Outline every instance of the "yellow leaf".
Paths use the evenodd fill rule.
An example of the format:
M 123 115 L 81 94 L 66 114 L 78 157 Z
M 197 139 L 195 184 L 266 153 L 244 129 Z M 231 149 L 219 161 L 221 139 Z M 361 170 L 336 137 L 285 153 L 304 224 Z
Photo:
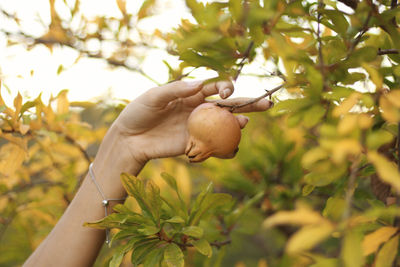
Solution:
M 116 0 L 118 7 L 122 14 L 126 14 L 126 1 L 124 0 Z
M 378 176 L 382 181 L 387 183 L 391 185 L 396 191 L 400 192 L 400 174 L 397 169 L 397 167 L 395 163 L 390 161 L 383 156 L 378 153 L 374 151 L 370 151 L 368 154 L 368 159 L 375 167 L 378 174 Z
M 328 222 L 323 223 L 315 225 L 311 225 L 305 226 L 294 234 L 289 240 L 286 247 L 287 254 L 296 254 L 304 252 L 309 250 L 315 247 L 319 243 L 326 239 L 333 232 L 334 228 L 332 224 Z
M 398 90 L 394 90 L 390 91 L 387 95 L 387 99 L 391 102 L 391 104 L 398 108 L 400 108 L 400 89 L 396 89 Z
M 311 168 L 314 164 L 316 162 L 320 160 L 325 159 L 328 157 L 328 152 L 324 149 L 320 147 L 316 147 L 308 151 L 303 155 L 302 160 L 302 166 L 307 169 Z
M 321 223 L 326 220 L 318 213 L 310 209 L 303 207 L 301 207 L 293 211 L 282 211 L 278 212 L 266 219 L 263 223 L 263 227 L 272 227 L 276 225 L 286 224 L 293 225 L 305 225 Z
M 8 177 L 14 174 L 16 170 L 18 170 L 21 166 L 27 154 L 26 151 L 16 144 L 10 143 L 7 144 L 3 145 L 0 150 L 0 173 L 5 176 Z
M 22 105 L 22 97 L 20 93 L 18 91 L 18 95 L 15 97 L 14 101 L 15 113 L 14 113 L 12 121 L 13 121 L 13 125 L 16 126 L 16 124 L 19 118 Z
M 362 67 L 368 72 L 369 76 L 369 77 L 375 85 L 378 92 L 382 87 L 383 85 L 383 78 L 382 76 L 377 69 L 366 63 L 362 63 Z
M 345 135 L 352 132 L 357 126 L 357 115 L 355 114 L 347 114 L 339 121 L 338 128 L 338 133 L 342 135 Z
M 382 227 L 372 233 L 369 234 L 365 236 L 362 245 L 364 256 L 366 256 L 377 251 L 380 245 L 385 242 L 391 237 L 398 231 L 398 228 L 394 227 L 386 226 L 387 227 Z
M 371 116 L 367 114 L 359 114 L 358 119 L 358 126 L 362 129 L 368 129 L 372 126 L 373 120 Z
M 378 252 L 375 263 L 375 267 L 391 267 L 395 258 L 397 254 L 399 238 L 399 235 L 397 235 L 391 239 L 386 243 L 383 245 L 382 249 Z
M 64 114 L 68 113 L 69 109 L 69 102 L 67 98 L 67 94 L 68 92 L 67 90 L 63 90 L 58 94 L 57 99 L 57 113 L 60 114 Z
M 19 125 L 19 130 L 22 135 L 24 135 L 29 131 L 30 127 L 30 125 L 22 124 Z
M 332 114 L 334 117 L 338 117 L 347 113 L 352 109 L 354 105 L 356 105 L 359 100 L 361 96 L 361 94 L 357 92 L 354 92 L 347 98 L 338 106 L 334 109 Z
M 381 113 L 383 118 L 387 121 L 391 123 L 396 123 L 400 121 L 400 110 L 395 104 L 394 106 L 392 102 L 390 99 L 390 92 L 389 94 L 385 94 L 380 97 L 379 101 L 379 105 L 381 109 Z
M 343 139 L 337 142 L 336 146 L 333 147 L 332 156 L 332 160 L 336 163 L 342 163 L 346 158 L 348 155 L 356 156 L 360 154 L 362 150 L 362 146 L 360 144 L 357 140 L 348 138 L 349 139 Z

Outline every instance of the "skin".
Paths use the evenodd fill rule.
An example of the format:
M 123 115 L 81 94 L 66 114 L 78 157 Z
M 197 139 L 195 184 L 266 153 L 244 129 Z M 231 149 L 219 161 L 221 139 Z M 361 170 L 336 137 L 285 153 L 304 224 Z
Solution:
M 93 171 L 97 181 L 107 198 L 122 198 L 126 195 L 119 178 L 121 172 L 127 172 L 137 176 L 147 162 L 152 159 L 178 156 L 184 153 L 188 137 L 186 126 L 187 118 L 193 109 L 206 101 L 205 98 L 212 95 L 219 94 L 222 99 L 229 97 L 235 89 L 230 81 L 222 81 L 204 85 L 202 81 L 190 82 L 179 81 L 151 89 L 130 103 L 123 111 L 110 128 L 103 140 L 93 164 Z M 104 218 L 104 209 L 101 203 L 102 199 L 91 178 L 87 175 L 70 205 L 51 232 L 27 260 L 23 266 L 67 267 L 92 266 L 105 240 L 105 231 L 81 226 L 84 222 L 93 221 Z M 273 105 L 270 101 L 264 99 L 235 111 L 244 112 L 264 111 Z M 247 98 L 220 100 L 225 104 L 241 104 L 247 102 Z M 238 114 L 237 119 L 242 129 L 248 122 L 248 118 Z

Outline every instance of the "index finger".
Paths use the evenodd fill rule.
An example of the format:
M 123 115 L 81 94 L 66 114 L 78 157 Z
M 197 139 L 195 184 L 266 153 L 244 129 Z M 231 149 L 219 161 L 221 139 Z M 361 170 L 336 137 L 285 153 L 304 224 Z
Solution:
M 234 113 L 240 113 L 255 112 L 264 111 L 272 107 L 273 107 L 273 102 L 267 99 L 263 98 L 255 102 L 253 98 L 247 98 L 241 97 L 243 98 L 236 98 L 224 100 L 210 101 L 207 102 L 213 102 L 219 104 L 223 106 L 228 106 L 225 108 L 232 108 Z

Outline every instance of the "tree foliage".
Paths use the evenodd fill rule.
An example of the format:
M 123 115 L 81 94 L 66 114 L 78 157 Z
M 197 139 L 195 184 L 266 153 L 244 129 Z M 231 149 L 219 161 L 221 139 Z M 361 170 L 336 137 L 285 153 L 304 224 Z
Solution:
M 167 34 L 154 34 L 164 39 L 170 53 L 178 57 L 181 63 L 177 68 L 167 63 L 171 80 L 182 79 L 198 68 L 208 68 L 218 73 L 218 79 L 239 79 L 248 65 L 258 61 L 273 67 L 260 76 L 261 80 L 279 78 L 284 87 L 272 97 L 276 105 L 265 114 L 251 115 L 252 122 L 245 131 L 237 158 L 229 161 L 211 159 L 200 166 L 191 166 L 187 169 L 180 159 L 156 161 L 146 167 L 141 175 L 144 179 L 122 175 L 122 180 L 130 198 L 123 204 L 115 207 L 116 212 L 98 222 L 88 222 L 88 226 L 113 229 L 113 249 L 103 254 L 110 265 L 117 266 L 129 255 L 129 262 L 151 266 L 267 266 L 390 266 L 398 264 L 400 168 L 399 160 L 400 102 L 400 52 L 399 9 L 397 1 L 324 1 L 246 0 L 208 1 L 185 0 L 194 19 L 183 20 L 175 30 Z M 25 102 L 19 94 L 10 108 L 1 100 L 0 192 L 1 227 L 0 238 L 6 241 L 0 245 L 0 264 L 7 265 L 21 262 L 47 233 L 72 197 L 79 183 L 76 179 L 83 175 L 107 127 L 123 106 L 112 107 L 83 103 L 70 103 L 64 90 L 46 104 L 39 98 Z M 145 1 L 136 14 L 127 13 L 125 1 L 116 1 L 123 18 L 99 18 L 95 33 L 84 26 L 76 31 L 69 28 L 75 16 L 84 23 L 92 23 L 79 16 L 79 1 L 75 1 L 68 20 L 61 19 L 54 8 L 54 1 L 50 1 L 51 21 L 45 34 L 38 38 L 21 32 L 5 33 L 11 37 L 22 36 L 29 46 L 41 44 L 70 46 L 87 56 L 104 58 L 108 63 L 140 71 L 126 63 L 140 43 L 131 40 L 123 32 L 136 31 L 132 23 L 149 16 L 157 1 Z M 100 51 L 90 52 L 85 50 L 85 42 L 92 38 L 103 42 L 112 41 L 118 44 L 113 56 L 107 57 Z M 215 184 L 215 193 L 210 186 L 199 191 L 209 180 Z M 72 106 L 81 106 L 81 111 L 75 111 Z M 101 122 L 92 128 L 88 123 Z M 17 19 L 4 11 L 10 19 Z

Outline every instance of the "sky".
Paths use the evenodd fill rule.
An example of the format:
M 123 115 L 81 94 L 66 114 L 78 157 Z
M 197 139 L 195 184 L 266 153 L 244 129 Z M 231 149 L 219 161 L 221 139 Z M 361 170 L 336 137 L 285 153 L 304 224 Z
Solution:
M 73 49 L 64 47 L 55 48 L 52 52 L 41 44 L 28 51 L 21 45 L 6 47 L 7 41 L 6 36 L 0 33 L 0 76 L 3 83 L 1 93 L 7 104 L 11 104 L 14 97 L 20 92 L 26 100 L 36 98 L 42 91 L 42 97 L 45 101 L 52 95 L 57 95 L 60 90 L 69 89 L 68 97 L 72 101 L 95 101 L 101 99 L 123 99 L 132 100 L 148 89 L 158 85 L 137 73 L 121 68 L 112 68 L 103 60 L 87 58 L 81 58 L 76 65 L 75 60 L 78 54 Z M 37 20 L 49 23 L 50 19 L 48 0 L 0 0 L 0 7 L 22 19 L 19 29 L 33 35 L 40 36 L 43 32 L 43 27 Z M 193 20 L 183 0 L 162 0 L 157 9 L 157 14 L 141 21 L 139 25 L 142 29 L 152 33 L 156 28 L 164 32 L 169 31 L 178 26 L 182 18 Z M 168 82 L 168 71 L 162 60 L 178 64 L 178 60 L 162 50 L 153 50 L 141 64 L 141 68 L 158 83 L 162 84 Z M 280 83 L 279 79 L 272 80 L 262 79 L 252 76 L 241 75 L 236 82 L 234 97 L 242 96 L 255 97 L 263 94 L 264 89 L 271 89 Z M 97 15 L 121 16 L 115 0 L 81 0 L 81 10 L 88 19 Z M 256 59 L 253 64 L 245 67 L 241 73 L 264 74 L 270 68 L 263 58 Z M 198 79 L 206 79 L 215 76 L 215 72 L 204 70 L 198 70 L 191 75 Z M 137 10 L 143 1 L 133 0 L 127 0 L 127 9 L 132 11 Z M 16 25 L 9 24 L 4 18 L 0 16 L 0 24 L 10 29 L 18 29 Z M 57 71 L 61 64 L 64 70 L 58 75 Z M 56 0 L 56 6 L 63 7 L 58 2 L 63 0 Z M 63 10 L 59 7 L 60 16 Z M 65 0 L 70 2 L 75 0 Z

